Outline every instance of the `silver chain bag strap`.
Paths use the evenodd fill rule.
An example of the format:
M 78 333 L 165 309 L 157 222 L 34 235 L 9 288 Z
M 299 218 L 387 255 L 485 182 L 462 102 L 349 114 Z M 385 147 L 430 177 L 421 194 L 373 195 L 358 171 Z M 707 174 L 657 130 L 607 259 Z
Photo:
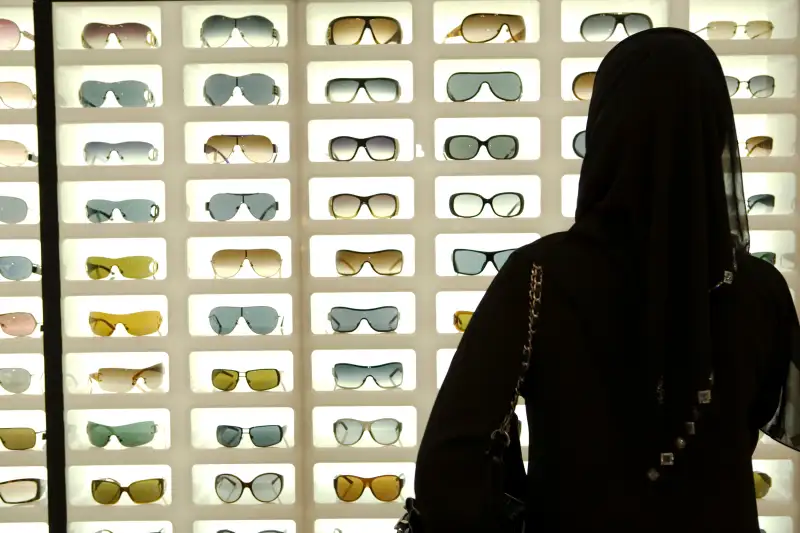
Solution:
M 491 443 L 487 453 L 489 464 L 487 495 L 496 523 L 494 533 L 520 533 L 524 531 L 525 503 L 507 492 L 505 481 L 505 455 L 512 455 L 521 462 L 518 422 L 515 412 L 532 358 L 533 340 L 538 324 L 542 298 L 543 268 L 533 263 L 530 274 L 528 328 L 527 339 L 522 351 L 520 372 L 510 402 L 508 411 L 498 429 L 494 430 L 491 435 Z M 405 513 L 394 528 L 397 533 L 423 533 L 422 518 L 413 498 L 408 498 L 405 503 Z M 516 449 L 509 449 L 514 442 Z

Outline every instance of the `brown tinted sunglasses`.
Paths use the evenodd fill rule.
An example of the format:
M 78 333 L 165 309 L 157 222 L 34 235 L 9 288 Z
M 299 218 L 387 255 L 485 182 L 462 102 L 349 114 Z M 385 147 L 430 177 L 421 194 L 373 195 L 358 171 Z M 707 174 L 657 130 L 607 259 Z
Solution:
M 460 25 L 448 33 L 445 39 L 461 37 L 468 43 L 488 43 L 497 37 L 505 26 L 509 29 L 510 37 L 506 42 L 524 42 L 526 37 L 526 29 L 524 20 L 520 15 L 478 13 L 469 15 L 463 19 Z

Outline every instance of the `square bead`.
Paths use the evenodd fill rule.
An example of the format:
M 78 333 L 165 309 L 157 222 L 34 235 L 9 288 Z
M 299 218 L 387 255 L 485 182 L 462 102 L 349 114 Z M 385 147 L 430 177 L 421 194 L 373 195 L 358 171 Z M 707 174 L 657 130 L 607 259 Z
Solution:
M 663 466 L 670 466 L 674 465 L 674 454 L 672 453 L 662 453 L 660 457 L 660 464 Z
M 711 391 L 709 390 L 698 391 L 698 402 L 701 404 L 707 404 L 711 403 Z

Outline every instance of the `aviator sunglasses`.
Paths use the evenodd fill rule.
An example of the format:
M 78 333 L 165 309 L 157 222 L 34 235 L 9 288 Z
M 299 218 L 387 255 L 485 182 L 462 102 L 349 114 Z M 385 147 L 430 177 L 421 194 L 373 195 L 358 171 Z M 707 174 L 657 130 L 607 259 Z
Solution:
M 0 18 L 0 50 L 9 51 L 17 49 L 22 38 L 28 39 L 30 41 L 35 42 L 35 36 L 31 33 L 20 29 L 19 25 L 13 21 L 5 18 Z

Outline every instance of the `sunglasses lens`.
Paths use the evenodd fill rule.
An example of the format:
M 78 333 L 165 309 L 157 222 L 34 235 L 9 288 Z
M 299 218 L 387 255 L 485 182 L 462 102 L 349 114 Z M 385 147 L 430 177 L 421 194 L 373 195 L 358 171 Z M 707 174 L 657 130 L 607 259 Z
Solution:
M 740 81 L 736 78 L 729 76 L 725 76 L 726 84 L 729 96 L 734 96 L 738 90 L 740 85 Z
M 454 314 L 454 324 L 456 328 L 459 332 L 464 332 L 468 326 L 473 314 L 472 312 L 463 311 L 459 311 Z
M 445 141 L 445 151 L 448 158 L 456 160 L 468 160 L 472 159 L 477 155 L 481 145 L 480 144 L 479 140 L 471 136 L 452 136 Z
M 251 161 L 255 163 L 268 163 L 272 161 L 275 154 L 275 147 L 269 138 L 259 135 L 247 135 L 239 138 L 239 144 L 245 156 Z
M 353 45 L 359 42 L 364 31 L 366 23 L 365 19 L 357 17 L 346 17 L 335 21 L 330 29 L 330 35 L 332 43 L 336 45 Z
M 335 478 L 335 488 L 337 496 L 340 500 L 347 502 L 353 502 L 358 500 L 363 493 L 365 487 L 365 483 L 361 478 L 354 476 L 348 476 L 342 475 Z
M 381 78 L 377 78 L 375 79 L 369 79 L 364 82 L 365 89 L 372 100 L 379 103 L 393 102 L 399 98 L 400 92 L 400 88 L 398 83 L 395 79 Z
M 376 499 L 385 502 L 389 502 L 393 501 L 399 497 L 402 486 L 401 481 L 397 476 L 391 475 L 386 475 L 375 478 L 371 483 L 371 489 Z
M 134 377 L 137 371 L 129 369 L 109 368 L 105 368 L 98 371 L 94 376 L 99 387 L 106 392 L 115 393 L 124 393 L 130 391 L 134 385 Z
M 366 149 L 370 158 L 376 161 L 388 161 L 393 159 L 397 156 L 396 149 L 396 142 L 393 138 L 385 136 L 377 136 L 369 138 L 366 142 Z
M 236 326 L 238 321 L 242 314 L 242 308 L 236 307 L 229 307 L 217 307 L 212 310 L 209 315 L 209 322 L 212 329 L 217 335 L 226 335 L 231 333 Z
M 237 213 L 239 208 L 242 203 L 242 195 L 236 195 L 225 193 L 215 194 L 210 200 L 208 204 L 208 211 L 212 218 L 217 221 L 227 221 L 234 217 Z
M 222 106 L 230 99 L 237 84 L 236 78 L 225 74 L 215 74 L 206 79 L 204 86 L 204 95 L 206 102 L 213 106 Z
M 274 308 L 267 306 L 252 306 L 242 308 L 242 315 L 252 331 L 257 334 L 264 335 L 272 333 L 277 327 L 280 321 L 280 317 Z
M 20 281 L 29 278 L 33 272 L 33 263 L 27 258 L 19 256 L 8 256 L 4 257 L 0 257 L 0 276 L 13 281 Z
M 117 260 L 117 265 L 123 277 L 130 279 L 144 279 L 153 277 L 158 272 L 158 263 L 152 258 L 148 256 L 129 256 Z
M 583 73 L 576 77 L 573 83 L 573 93 L 578 100 L 584 100 L 582 101 L 590 100 L 593 92 L 593 87 L 596 76 L 596 72 L 586 72 L 588 73 Z
M 577 156 L 581 158 L 585 158 L 586 154 L 586 132 L 582 131 L 575 136 L 573 140 L 573 148 L 574 152 Z
M 255 105 L 268 105 L 273 103 L 276 97 L 275 82 L 271 77 L 263 74 L 254 73 L 239 77 L 238 80 L 238 85 L 246 99 L 251 103 Z
M 475 97 L 484 83 L 488 83 L 495 96 L 505 101 L 515 101 L 521 98 L 522 84 L 519 76 L 514 73 L 455 73 L 448 79 L 447 86 L 448 95 L 451 100 L 457 102 L 465 102 Z
M 208 161 L 211 163 L 226 163 L 228 158 L 230 157 L 237 143 L 237 136 L 216 135 L 209 138 L 204 145 L 204 151 Z
M 129 496 L 134 503 L 143 504 L 156 502 L 163 496 L 164 490 L 164 484 L 162 479 L 148 479 L 135 482 L 130 485 L 128 489 Z
M 144 49 L 156 47 L 157 43 L 156 39 L 152 31 L 148 26 L 138 23 L 125 23 L 112 26 L 106 26 L 105 34 L 115 33 L 122 47 L 128 49 Z
M 454 270 L 459 274 L 466 275 L 476 275 L 481 273 L 485 268 L 487 261 L 486 253 L 478 251 L 465 249 L 458 249 L 453 252 L 452 260 L 453 259 Z
M 338 78 L 329 81 L 327 84 L 327 91 L 326 91 L 328 100 L 333 103 L 350 103 L 355 97 L 360 85 L 358 81 L 344 78 Z
M 399 440 L 401 428 L 400 422 L 394 419 L 386 418 L 373 421 L 370 426 L 370 433 L 374 441 L 379 444 L 386 446 L 394 445 Z
M 252 215 L 259 220 L 272 220 L 276 215 L 278 208 L 278 203 L 272 195 L 265 193 L 252 194 L 244 195 L 244 201 Z
M 91 444 L 96 447 L 105 447 L 108 443 L 113 433 L 112 429 L 105 425 L 95 423 L 90 421 L 87 425 L 86 429 L 88 438 Z
M 484 200 L 480 195 L 469 193 L 461 193 L 454 195 L 451 199 L 451 205 L 453 213 L 458 217 L 467 218 L 471 218 L 480 215 L 484 207 Z
M 159 207 L 152 200 L 140 199 L 134 199 L 132 200 L 125 200 L 118 203 L 119 208 L 125 220 L 130 222 L 137 223 L 153 222 L 158 217 L 159 211 Z
M 258 476 L 254 479 L 251 485 L 251 488 L 254 498 L 261 502 L 268 503 L 277 499 L 281 494 L 283 487 L 283 481 L 281 477 L 273 473 L 266 473 Z
M 495 159 L 512 159 L 516 157 L 518 150 L 518 143 L 516 138 L 505 135 L 499 135 L 490 138 L 487 144 L 487 149 L 490 156 Z
M 753 252 L 752 255 L 757 258 L 775 265 L 777 261 L 777 254 L 773 252 Z
M 217 427 L 216 436 L 218 443 L 223 446 L 231 448 L 239 445 L 240 444 L 243 432 L 242 428 L 235 426 L 221 425 Z
M 250 428 L 249 432 L 252 443 L 258 447 L 268 447 L 276 445 L 281 442 L 283 436 L 282 427 L 275 425 L 265 425 Z
M 397 214 L 398 206 L 398 199 L 396 196 L 389 194 L 377 194 L 372 196 L 368 200 L 368 206 L 373 216 L 377 218 L 391 218 Z
M 104 505 L 109 505 L 117 503 L 119 501 L 122 491 L 120 485 L 116 482 L 108 480 L 94 480 L 92 483 L 92 495 L 94 500 L 98 503 Z
M 149 335 L 157 332 L 162 322 L 162 317 L 159 311 L 145 311 L 124 315 L 120 322 L 123 323 L 128 333 L 134 336 L 140 336 Z
M 29 87 L 21 83 L 15 82 L 2 82 L 0 85 L 0 100 L 8 107 L 14 109 L 25 109 L 30 108 L 34 101 L 33 93 Z
M 754 77 L 750 80 L 749 85 L 750 91 L 753 96 L 759 98 L 765 98 L 773 96 L 775 87 L 775 80 L 772 76 L 764 75 L 761 75 Z
M 735 36 L 737 29 L 737 24 L 732 21 L 713 21 L 708 24 L 707 31 L 708 39 L 713 40 L 730 39 Z
M 20 39 L 20 29 L 16 23 L 7 19 L 0 19 L 0 50 L 10 51 L 15 49 L 19 43 Z
M 401 29 L 398 21 L 390 18 L 378 17 L 370 20 L 370 27 L 374 37 L 375 42 L 379 44 L 387 44 L 391 42 L 398 43 L 400 42 L 400 37 Z
M 156 424 L 151 421 L 145 421 L 119 426 L 113 427 L 114 433 L 122 446 L 127 447 L 135 447 L 144 445 L 150 443 L 154 438 L 156 431 Z
M 9 504 L 25 503 L 35 500 L 39 495 L 39 486 L 37 482 L 32 480 L 16 480 L 0 484 L 0 497 L 4 503 Z
M 244 488 L 242 481 L 236 476 L 229 474 L 221 474 L 216 477 L 215 482 L 215 491 L 220 500 L 226 503 L 233 503 L 237 501 L 241 498 Z
M 761 214 L 770 213 L 773 211 L 775 204 L 775 196 L 770 194 L 760 194 L 749 197 L 747 201 L 748 213 L 755 214 Z
M 338 161 L 351 161 L 355 156 L 359 146 L 358 140 L 351 137 L 336 137 L 330 141 L 330 154 L 333 160 Z
M 239 380 L 239 374 L 236 370 L 217 369 L 213 369 L 211 378 L 212 384 L 216 389 L 223 391 L 230 391 L 234 390 Z
M 652 21 L 646 16 L 642 14 L 628 14 L 624 19 L 624 27 L 628 36 L 653 28 L 652 27 Z
M 215 48 L 223 46 L 230 38 L 232 32 L 236 24 L 235 20 L 225 16 L 219 15 L 214 15 L 204 20 L 201 26 L 201 38 L 206 46 Z
M 397 308 L 392 306 L 380 307 L 382 308 L 372 309 L 366 312 L 365 315 L 370 327 L 377 332 L 390 332 L 396 330 L 399 320 L 399 312 Z
M 15 337 L 22 337 L 30 335 L 35 331 L 37 324 L 36 319 L 29 313 L 9 313 L 0 315 L 0 327 L 7 335 Z
M 348 194 L 340 194 L 332 197 L 330 204 L 331 213 L 334 218 L 351 219 L 357 216 L 361 207 L 361 200 L 356 196 Z
M 246 380 L 251 389 L 257 391 L 264 391 L 276 388 L 280 383 L 280 373 L 275 369 L 259 369 L 257 370 L 252 370 L 245 373 Z
M 7 449 L 12 450 L 27 450 L 33 448 L 36 443 L 36 432 L 30 428 L 0 428 L 0 440 Z
M 20 368 L 2 368 L 0 371 L 0 385 L 7 391 L 16 394 L 24 393 L 30 387 L 32 376 L 26 369 Z
M 250 262 L 253 269 L 259 276 L 267 278 L 275 276 L 281 271 L 282 259 L 280 255 L 276 250 L 266 249 L 259 250 L 249 250 L 247 253 L 247 258 Z
M 765 39 L 771 38 L 774 28 L 774 24 L 769 21 L 751 21 L 746 24 L 745 29 L 746 35 L 751 39 Z
M 749 157 L 767 157 L 771 155 L 773 148 L 773 140 L 771 137 L 760 136 L 751 138 L 746 141 L 746 147 Z
M 87 164 L 92 165 L 99 162 L 109 162 L 113 153 L 117 154 L 122 163 L 129 165 L 146 164 L 157 160 L 158 156 L 158 152 L 152 144 L 146 142 L 132 141 L 114 144 L 93 141 L 88 143 L 84 146 L 84 157 Z
M 252 15 L 236 19 L 236 26 L 240 32 L 244 40 L 252 47 L 266 47 L 275 45 L 278 39 L 278 34 L 270 20 L 264 17 L 256 15 Z
M 360 441 L 364 431 L 364 426 L 362 422 L 354 419 L 339 419 L 334 424 L 334 434 L 336 441 L 340 444 L 347 446 L 351 446 Z
M 461 34 L 465 41 L 472 43 L 481 43 L 488 42 L 497 37 L 504 25 L 508 25 L 512 35 L 519 33 L 520 28 L 524 29 L 524 25 L 516 17 L 512 17 L 501 15 L 469 15 L 462 21 Z
M 334 365 L 332 373 L 337 387 L 345 389 L 356 389 L 361 387 L 369 374 L 369 370 L 357 365 L 345 363 L 338 363 Z
M 345 333 L 354 331 L 358 326 L 361 320 L 364 318 L 363 311 L 351 309 L 346 307 L 333 307 L 329 313 L 329 320 L 334 331 Z
M 82 83 L 79 92 L 80 101 L 83 107 L 101 107 L 106 100 L 106 96 L 108 92 L 113 92 L 114 96 L 121 107 L 148 107 L 152 102 L 152 94 L 147 84 L 140 81 L 130 80 L 111 83 L 90 80 Z
M 214 272 L 217 277 L 226 279 L 234 277 L 240 270 L 243 262 L 247 254 L 247 250 L 219 250 L 213 254 L 211 262 Z
M 26 147 L 21 143 L 14 141 L 2 140 L 0 143 L 0 166 L 20 166 L 25 164 L 28 160 L 29 153 Z
M 84 28 L 82 32 L 82 39 L 85 47 L 93 49 L 105 48 L 109 34 L 110 33 L 106 25 L 98 23 L 89 23 Z
M 27 202 L 19 198 L 6 196 L 0 196 L 0 222 L 7 224 L 16 224 L 24 221 L 27 216 L 28 210 Z
M 613 35 L 617 22 L 615 17 L 611 15 L 601 14 L 596 14 L 588 17 L 582 22 L 580 32 L 585 41 L 592 42 L 600 42 L 605 41 Z

